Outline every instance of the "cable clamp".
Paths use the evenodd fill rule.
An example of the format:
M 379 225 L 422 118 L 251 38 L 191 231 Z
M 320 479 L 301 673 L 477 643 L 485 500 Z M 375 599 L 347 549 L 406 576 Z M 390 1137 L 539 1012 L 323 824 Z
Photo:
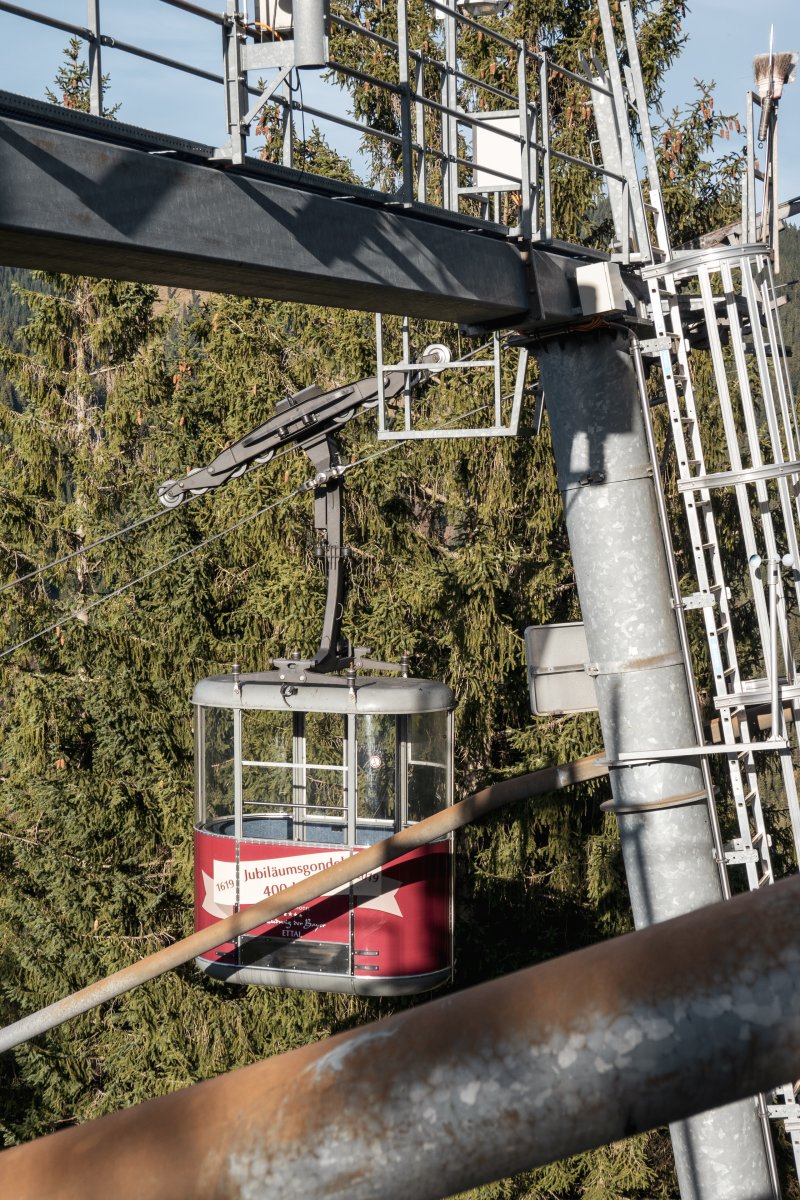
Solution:
M 682 607 L 686 611 L 694 610 L 706 607 L 713 608 L 716 606 L 716 599 L 709 593 L 695 592 L 690 594 L 681 596 L 679 604 L 674 598 L 671 600 L 672 608 Z

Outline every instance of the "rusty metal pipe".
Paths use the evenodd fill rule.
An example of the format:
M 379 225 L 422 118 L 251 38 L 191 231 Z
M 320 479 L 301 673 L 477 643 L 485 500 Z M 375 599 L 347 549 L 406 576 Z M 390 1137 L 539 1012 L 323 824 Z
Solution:
M 208 951 L 333 890 L 510 803 L 605 775 L 608 770 L 597 755 L 568 764 L 548 768 L 494 784 L 370 847 L 289 887 L 283 891 L 141 959 L 137 962 L 1 1029 L 0 1034 L 0 1053 L 18 1045 L 179 966 Z
M 165 1200 L 189 1196 L 199 1200 L 432 1200 L 667 1123 L 764 1090 L 800 1073 L 800 943 L 796 935 L 800 876 L 777 884 L 435 1001 L 398 1015 L 0 1154 L 0 1194 L 19 1200 Z

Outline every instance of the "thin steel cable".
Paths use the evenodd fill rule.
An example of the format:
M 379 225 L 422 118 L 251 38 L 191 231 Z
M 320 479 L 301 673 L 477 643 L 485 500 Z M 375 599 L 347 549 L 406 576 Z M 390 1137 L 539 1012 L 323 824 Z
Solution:
M 304 484 L 253 513 L 247 515 L 231 525 L 176 555 L 132 580 L 84 605 L 74 613 L 67 614 L 57 621 L 20 642 L 0 651 L 0 660 L 7 656 L 73 620 L 84 620 L 88 613 L 99 606 L 168 568 L 173 564 L 220 539 L 236 529 L 284 503 L 303 492 L 305 485 Z
M 94 541 L 49 562 L 0 586 L 0 594 L 31 579 L 36 578 L 50 570 L 75 558 L 88 553 L 100 546 L 119 537 L 124 536 L 158 518 L 175 512 L 177 508 L 168 508 L 162 507 L 151 513 L 136 519 L 128 525 L 104 535 Z M 297 447 L 289 446 L 277 452 L 270 461 L 274 462 Z M 201 497 L 188 494 L 181 507 Z
M 74 620 L 85 621 L 89 612 L 168 568 L 177 562 L 202 549 L 269 511 L 310 490 L 308 481 L 285 495 L 196 544 L 121 586 L 103 595 L 21 641 L 0 651 L 0 660 L 68 623 Z M 409 444 L 411 439 L 398 441 L 341 467 L 339 473 L 343 475 L 362 465 Z M 449 426 L 460 420 L 467 419 L 490 406 L 486 404 L 450 419 L 443 427 Z M 162 513 L 158 512 L 145 519 L 151 520 Z M 107 535 L 104 540 L 109 540 L 113 535 Z
M 492 341 L 488 341 L 475 348 L 465 355 L 460 356 L 460 361 L 465 362 L 481 354 L 493 345 Z M 478 408 L 475 412 L 480 411 Z M 485 408 L 489 406 L 481 406 Z
M 137 519 L 130 524 L 120 529 L 109 533 L 79 548 L 41 566 L 0 586 L 0 594 L 31 579 L 35 578 L 50 570 L 92 550 L 105 543 L 130 532 L 173 510 L 162 509 Z

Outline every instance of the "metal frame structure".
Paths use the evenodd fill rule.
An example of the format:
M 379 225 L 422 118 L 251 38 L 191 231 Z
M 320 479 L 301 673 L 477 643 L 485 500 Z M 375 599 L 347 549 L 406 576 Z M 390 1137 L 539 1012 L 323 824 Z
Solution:
M 476 22 L 453 0 L 427 0 L 437 53 L 413 44 L 406 0 L 398 0 L 396 27 L 364 30 L 332 8 L 328 20 L 330 78 L 380 92 L 398 119 L 387 127 L 302 104 L 294 94 L 286 49 L 265 49 L 233 0 L 221 16 L 183 0 L 163 0 L 222 29 L 224 70 L 220 77 L 100 34 L 100 0 L 89 0 L 88 28 L 82 30 L 1 1 L 0 8 L 83 37 L 90 47 L 92 109 L 101 116 L 100 51 L 113 47 L 225 84 L 229 143 L 206 154 L 206 162 L 246 171 L 249 127 L 268 103 L 278 115 L 281 135 L 273 171 L 292 167 L 299 116 L 359 131 L 386 155 L 388 185 L 383 192 L 351 186 L 352 197 L 397 209 L 407 225 L 421 217 L 513 245 L 530 260 L 535 286 L 523 319 L 541 363 L 592 659 L 618 816 L 637 923 L 644 924 L 734 891 L 742 874 L 754 892 L 775 878 L 760 762 L 772 754 L 785 791 L 796 851 L 800 851 L 800 810 L 792 764 L 800 686 L 790 613 L 800 602 L 800 440 L 786 373 L 771 266 L 777 217 L 775 120 L 772 112 L 761 226 L 754 224 L 758 180 L 751 135 L 740 245 L 696 251 L 674 249 L 668 237 L 630 3 L 620 0 L 618 21 L 609 0 L 598 0 L 605 51 L 570 73 L 551 58 Z M 772 1145 L 755 1146 L 768 1115 L 784 1120 L 800 1165 L 800 1115 L 793 1085 L 786 1084 L 773 1105 L 763 1098 L 725 1107 L 726 1094 L 713 1091 L 709 1112 L 673 1129 L 688 1196 L 717 1197 L 718 1141 L 723 1137 L 731 1195 L 778 1194 Z M 660 368 L 698 590 L 683 596 L 651 411 L 647 360 Z M 614 224 L 613 243 L 602 251 L 561 241 L 555 194 L 562 172 L 586 173 L 598 198 L 606 188 Z M 576 86 L 603 161 L 594 163 L 562 150 L 551 93 L 553 75 Z M 693 659 L 686 614 L 695 608 L 705 633 L 723 745 L 706 744 L 702 719 L 703 666 Z M 478 29 L 492 42 L 516 84 L 499 87 L 468 72 L 460 38 Z M 575 304 L 579 270 L 587 261 L 600 260 L 619 271 L 620 295 L 612 287 L 594 309 Z M 745 562 L 735 560 L 719 539 L 719 497 L 727 492 L 735 498 Z M 638 546 L 623 599 L 594 585 L 608 568 L 609 545 L 623 562 L 632 544 Z M 707 349 L 719 400 L 718 414 L 704 412 L 696 397 L 695 360 Z M 364 70 L 336 54 L 347 37 L 375 49 L 375 69 Z M 752 606 L 758 633 L 754 665 L 740 646 L 740 604 Z M 642 499 L 613 530 L 602 487 Z M 412 438 L 442 431 L 421 429 L 407 401 L 397 431 L 383 412 L 382 432 Z M 732 802 L 730 815 L 715 796 L 714 755 L 727 760 Z M 574 478 L 570 450 L 590 429 L 594 439 L 580 478 Z M 248 70 L 278 69 L 278 77 L 264 90 L 251 86 Z M 496 385 L 493 434 L 505 432 Z M 407 343 L 398 370 L 417 371 Z M 494 154 L 504 141 L 513 152 L 507 167 Z M 761 739 L 763 707 L 769 710 L 770 737 Z M 515 322 L 507 308 L 488 328 Z M 592 345 L 586 318 L 603 330 Z M 699 1154 L 696 1188 L 689 1169 Z M 591 458 L 605 453 L 612 471 Z M 516 409 L 525 388 L 518 375 Z M 648 651 L 632 653 L 637 639 Z
M 379 440 L 400 441 L 432 439 L 443 440 L 482 437 L 517 436 L 523 400 L 526 390 L 529 353 L 524 345 L 508 351 L 503 337 L 496 331 L 490 335 L 490 356 L 485 344 L 463 356 L 453 359 L 449 348 L 441 344 L 433 344 L 415 356 L 412 344 L 411 324 L 407 316 L 401 320 L 402 359 L 390 363 L 385 360 L 384 317 L 378 312 L 376 320 L 377 434 Z M 478 424 L 474 407 L 462 417 L 465 424 L 457 424 L 458 418 L 451 413 L 438 419 L 420 415 L 413 382 L 421 377 L 433 377 L 451 371 L 459 373 L 474 372 L 490 379 L 491 397 L 478 411 L 491 413 L 491 424 Z M 507 395 L 504 391 L 505 360 L 511 352 L 517 355 L 513 391 Z M 399 372 L 405 380 L 403 391 L 392 408 L 390 402 L 397 396 L 389 386 Z

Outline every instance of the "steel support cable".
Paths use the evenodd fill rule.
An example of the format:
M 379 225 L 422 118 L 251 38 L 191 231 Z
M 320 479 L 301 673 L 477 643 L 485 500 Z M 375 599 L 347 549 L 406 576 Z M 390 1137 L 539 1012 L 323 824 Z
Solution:
M 57 621 L 15 644 L 0 651 L 0 659 L 4 658 L 36 640 L 74 620 L 84 621 L 87 615 L 96 608 L 160 573 L 177 562 L 204 548 L 251 521 L 282 504 L 305 490 L 305 484 L 252 513 L 248 514 L 223 530 L 182 551 L 168 560 L 150 569 L 136 578 L 101 596 L 72 613 L 66 614 Z
M 76 558 L 87 554 L 102 545 L 126 535 L 158 518 L 174 513 L 175 509 L 160 507 L 153 512 L 135 519 L 128 524 L 110 532 L 72 551 L 46 563 L 0 586 L 0 594 L 18 585 L 38 577 L 47 572 Z M 274 463 L 295 448 L 288 447 L 277 452 L 270 461 Z M 201 497 L 189 495 L 183 505 Z
M 17 1200 L 168 1200 L 191 1196 L 196 1200 L 401 1200 L 437 1200 L 709 1110 L 724 1096 L 743 1100 L 800 1067 L 800 948 L 796 934 L 800 878 L 795 878 L 571 953 L 251 1065 L 0 1154 L 0 1192 Z M 747 1192 L 748 1200 L 766 1200 L 767 1190 Z
M 549 767 L 492 785 L 390 837 L 384 839 L 258 903 L 162 949 L 0 1030 L 0 1054 L 18 1045 L 174 969 L 221 944 L 245 934 L 265 922 L 275 920 L 302 904 L 307 904 L 391 862 L 509 804 L 608 775 L 608 768 L 599 754 L 569 764 Z
M 132 580 L 84 605 L 26 638 L 0 651 L 0 660 L 74 620 L 84 622 L 89 612 L 168 568 L 177 562 L 204 548 L 251 521 L 292 499 L 309 491 L 314 484 L 313 480 L 300 485 L 292 491 L 191 547 L 183 551 Z M 39 575 L 52 568 L 85 553 L 98 546 L 174 510 L 164 509 L 139 519 L 128 526 L 107 535 L 89 544 L 0 587 L 0 592 Z M 408 444 L 411 439 L 403 439 L 336 469 L 339 476 L 345 475 L 356 468 Z M 466 420 L 489 406 L 482 405 L 445 423 L 443 427 L 451 426 L 458 420 Z M 273 461 L 296 448 L 289 447 L 274 457 Z
M 44 564 L 0 586 L 0 594 L 23 583 L 36 578 L 60 565 L 64 564 L 75 558 L 89 553 L 96 548 L 108 542 L 125 535 L 163 515 L 172 510 L 160 509 L 135 520 L 126 526 L 108 533 L 95 540 Z

